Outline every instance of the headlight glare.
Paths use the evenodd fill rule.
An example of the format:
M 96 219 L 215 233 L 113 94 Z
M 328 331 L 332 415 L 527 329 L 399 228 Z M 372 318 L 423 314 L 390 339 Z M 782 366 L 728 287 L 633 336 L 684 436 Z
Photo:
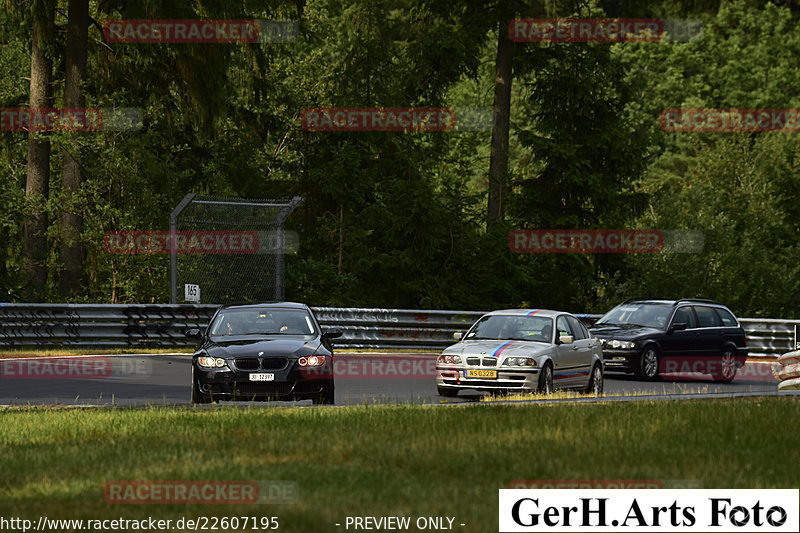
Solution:
M 298 365 L 302 367 L 309 367 L 320 366 L 324 364 L 326 356 L 316 355 L 312 355 L 307 357 L 300 357 L 298 360 Z
M 216 358 L 208 356 L 202 356 L 197 359 L 198 364 L 202 367 L 207 368 L 221 368 L 226 364 L 224 359 L 220 358 Z
M 629 341 L 624 341 L 613 339 L 615 340 L 611 340 L 606 344 L 610 347 L 614 349 L 623 349 L 627 350 L 632 349 L 636 349 L 637 347 L 635 342 Z

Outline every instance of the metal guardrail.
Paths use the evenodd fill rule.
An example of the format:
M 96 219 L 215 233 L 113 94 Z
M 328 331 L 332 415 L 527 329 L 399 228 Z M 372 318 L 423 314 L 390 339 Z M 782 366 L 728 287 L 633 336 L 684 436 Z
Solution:
M 134 305 L 96 304 L 0 304 L 0 347 L 41 346 L 55 345 L 60 346 L 154 347 L 187 346 L 193 344 L 185 336 L 185 330 L 192 327 L 205 328 L 218 306 L 200 305 L 154 305 L 140 304 Z
M 184 336 L 185 329 L 204 328 L 217 309 L 215 305 L 127 304 L 0 304 L 0 348 L 32 346 L 92 346 L 145 348 L 150 347 L 179 347 L 192 346 L 196 343 Z M 452 333 L 466 330 L 484 312 L 464 311 L 317 307 L 315 311 L 322 326 L 337 326 L 343 330 L 344 336 L 337 340 L 337 345 L 353 348 L 387 348 L 438 349 L 453 343 Z M 749 351 L 753 357 L 774 357 L 797 348 L 799 320 L 765 319 L 739 319 L 747 333 Z M 585 323 L 590 324 L 601 315 L 577 314 Z

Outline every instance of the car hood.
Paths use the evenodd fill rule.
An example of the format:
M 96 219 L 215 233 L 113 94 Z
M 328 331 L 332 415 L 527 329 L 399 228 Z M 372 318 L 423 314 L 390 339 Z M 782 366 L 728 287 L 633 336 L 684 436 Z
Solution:
M 449 355 L 474 356 L 527 356 L 538 355 L 547 351 L 552 348 L 552 344 L 534 341 L 498 340 L 467 340 L 458 343 L 445 349 L 443 353 Z
M 272 356 L 276 355 L 287 356 L 305 356 L 313 354 L 320 348 L 319 340 L 308 341 L 302 338 L 282 337 L 254 337 L 238 336 L 224 339 L 212 338 L 202 347 L 209 355 L 215 357 Z
M 590 328 L 591 333 L 598 338 L 632 339 L 664 333 L 663 331 L 656 328 L 646 327 L 630 327 L 608 326 L 602 325 Z

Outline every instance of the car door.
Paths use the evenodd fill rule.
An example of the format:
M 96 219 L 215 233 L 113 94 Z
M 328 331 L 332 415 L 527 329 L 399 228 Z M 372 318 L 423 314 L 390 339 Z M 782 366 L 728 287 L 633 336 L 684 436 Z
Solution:
M 582 358 L 581 351 L 581 346 L 568 320 L 568 315 L 559 315 L 556 320 L 556 337 L 558 360 L 554 362 L 554 386 L 560 388 L 568 388 L 575 387 L 582 383 L 582 376 L 578 373 L 582 368 L 581 362 Z M 563 344 L 558 340 L 562 336 L 569 336 L 573 337 L 573 342 L 569 344 Z
M 695 340 L 696 354 L 703 359 L 706 359 L 718 356 L 721 352 L 721 348 L 723 343 L 723 325 L 721 320 L 713 308 L 708 306 L 697 305 L 693 306 L 697 321 L 697 326 Z
M 676 309 L 671 320 L 666 329 L 666 333 L 661 343 L 662 357 L 667 360 L 673 359 L 677 361 L 691 354 L 695 344 L 696 329 L 697 327 L 694 312 L 690 306 L 681 306 Z M 676 324 L 685 324 L 685 330 L 675 330 L 670 333 L 670 328 Z
M 595 342 L 589 334 L 587 329 L 581 325 L 577 318 L 567 314 L 567 320 L 574 334 L 574 344 L 577 346 L 578 364 L 582 366 L 576 370 L 576 376 L 578 384 L 582 386 L 588 384 L 592 366 L 592 348 Z
M 722 342 L 725 344 L 733 343 L 738 347 L 742 347 L 745 345 L 744 334 L 737 320 L 729 310 L 718 307 L 714 308 L 723 324 L 722 329 L 723 337 Z

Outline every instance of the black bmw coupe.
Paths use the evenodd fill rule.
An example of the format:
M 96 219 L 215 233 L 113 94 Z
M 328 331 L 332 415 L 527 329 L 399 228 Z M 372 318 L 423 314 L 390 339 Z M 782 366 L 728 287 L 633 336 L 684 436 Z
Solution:
M 292 303 L 271 303 L 223 307 L 215 314 L 205 332 L 195 329 L 186 331 L 187 337 L 199 340 L 201 344 L 192 358 L 191 403 L 209 403 L 222 400 L 239 401 L 295 400 L 311 399 L 315 404 L 333 404 L 335 396 L 334 388 L 332 339 L 343 335 L 339 328 L 330 328 L 323 332 L 312 310 L 304 304 Z

